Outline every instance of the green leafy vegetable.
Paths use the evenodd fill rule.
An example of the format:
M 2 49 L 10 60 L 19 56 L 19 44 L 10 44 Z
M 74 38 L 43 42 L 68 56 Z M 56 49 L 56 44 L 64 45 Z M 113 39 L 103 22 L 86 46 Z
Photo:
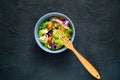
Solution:
M 46 28 L 46 25 L 50 22 L 48 21 L 44 21 L 46 22 L 42 22 L 40 25 L 40 29 L 42 29 Z

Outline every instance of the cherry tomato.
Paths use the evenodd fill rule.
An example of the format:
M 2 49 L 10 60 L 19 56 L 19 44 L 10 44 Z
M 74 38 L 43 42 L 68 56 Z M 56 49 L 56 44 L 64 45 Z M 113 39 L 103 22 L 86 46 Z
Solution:
M 52 22 L 49 22 L 46 26 L 48 29 L 52 27 Z
M 64 19 L 61 15 L 59 18 L 59 20 L 64 21 Z
M 47 38 L 49 39 L 46 41 L 50 44 L 52 41 L 52 37 L 51 36 Z

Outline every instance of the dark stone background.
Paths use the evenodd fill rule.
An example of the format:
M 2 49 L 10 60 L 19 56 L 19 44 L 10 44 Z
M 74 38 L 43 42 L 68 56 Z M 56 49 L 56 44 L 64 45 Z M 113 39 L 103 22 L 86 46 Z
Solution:
M 101 80 L 119 80 L 120 74 L 120 0 L 0 0 L 0 80 L 96 80 L 95 78 L 90 75 L 74 55 L 71 51 L 67 50 L 64 52 L 60 54 L 50 54 L 45 52 L 41 49 L 38 46 L 35 41 L 33 31 L 34 33 L 34 27 L 36 23 L 36 22 L 40 17 L 49 12 L 60 12 L 68 16 L 73 22 L 75 26 L 76 32 L 74 43 L 75 48 L 95 66 L 100 73 L 102 78 Z

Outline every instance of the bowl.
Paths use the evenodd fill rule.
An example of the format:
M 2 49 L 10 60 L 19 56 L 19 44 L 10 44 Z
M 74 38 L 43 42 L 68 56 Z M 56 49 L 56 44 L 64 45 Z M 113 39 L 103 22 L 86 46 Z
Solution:
M 39 27 L 42 22 L 47 19 L 53 16 L 59 17 L 60 16 L 61 16 L 65 19 L 69 20 L 70 24 L 72 27 L 73 32 L 71 40 L 72 43 L 75 37 L 75 30 L 73 22 L 69 19 L 71 18 L 69 18 L 65 15 L 61 13 L 57 12 L 50 12 L 52 13 L 48 13 L 42 16 L 37 22 L 35 26 L 34 33 L 35 40 L 40 48 L 49 53 L 60 53 L 66 50 L 68 48 L 64 47 L 56 50 L 51 50 L 45 47 L 40 41 L 38 35 Z

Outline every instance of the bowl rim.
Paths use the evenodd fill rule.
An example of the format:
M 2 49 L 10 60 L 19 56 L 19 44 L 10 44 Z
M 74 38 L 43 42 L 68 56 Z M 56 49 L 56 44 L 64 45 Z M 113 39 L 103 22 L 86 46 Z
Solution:
M 48 16 L 52 17 L 51 16 L 58 15 L 58 16 L 62 16 L 65 17 L 66 19 L 70 21 L 70 24 L 71 24 L 73 31 L 73 35 L 72 36 L 71 42 L 73 42 L 74 39 L 75 38 L 75 28 L 74 28 L 74 25 L 70 18 L 67 17 L 66 15 L 63 14 L 63 13 L 60 13 L 60 12 L 51 12 L 46 14 L 39 18 L 38 21 L 36 22 L 36 24 L 35 24 L 35 28 L 34 28 L 34 37 L 35 37 L 35 40 L 40 48 L 49 53 L 60 53 L 66 50 L 68 48 L 64 47 L 60 49 L 57 49 L 57 50 L 51 50 L 42 45 L 42 43 L 39 40 L 37 32 L 38 32 L 38 25 L 40 25 L 41 22 L 44 21 L 45 19 L 49 18 Z M 46 17 L 47 17 L 47 18 Z

